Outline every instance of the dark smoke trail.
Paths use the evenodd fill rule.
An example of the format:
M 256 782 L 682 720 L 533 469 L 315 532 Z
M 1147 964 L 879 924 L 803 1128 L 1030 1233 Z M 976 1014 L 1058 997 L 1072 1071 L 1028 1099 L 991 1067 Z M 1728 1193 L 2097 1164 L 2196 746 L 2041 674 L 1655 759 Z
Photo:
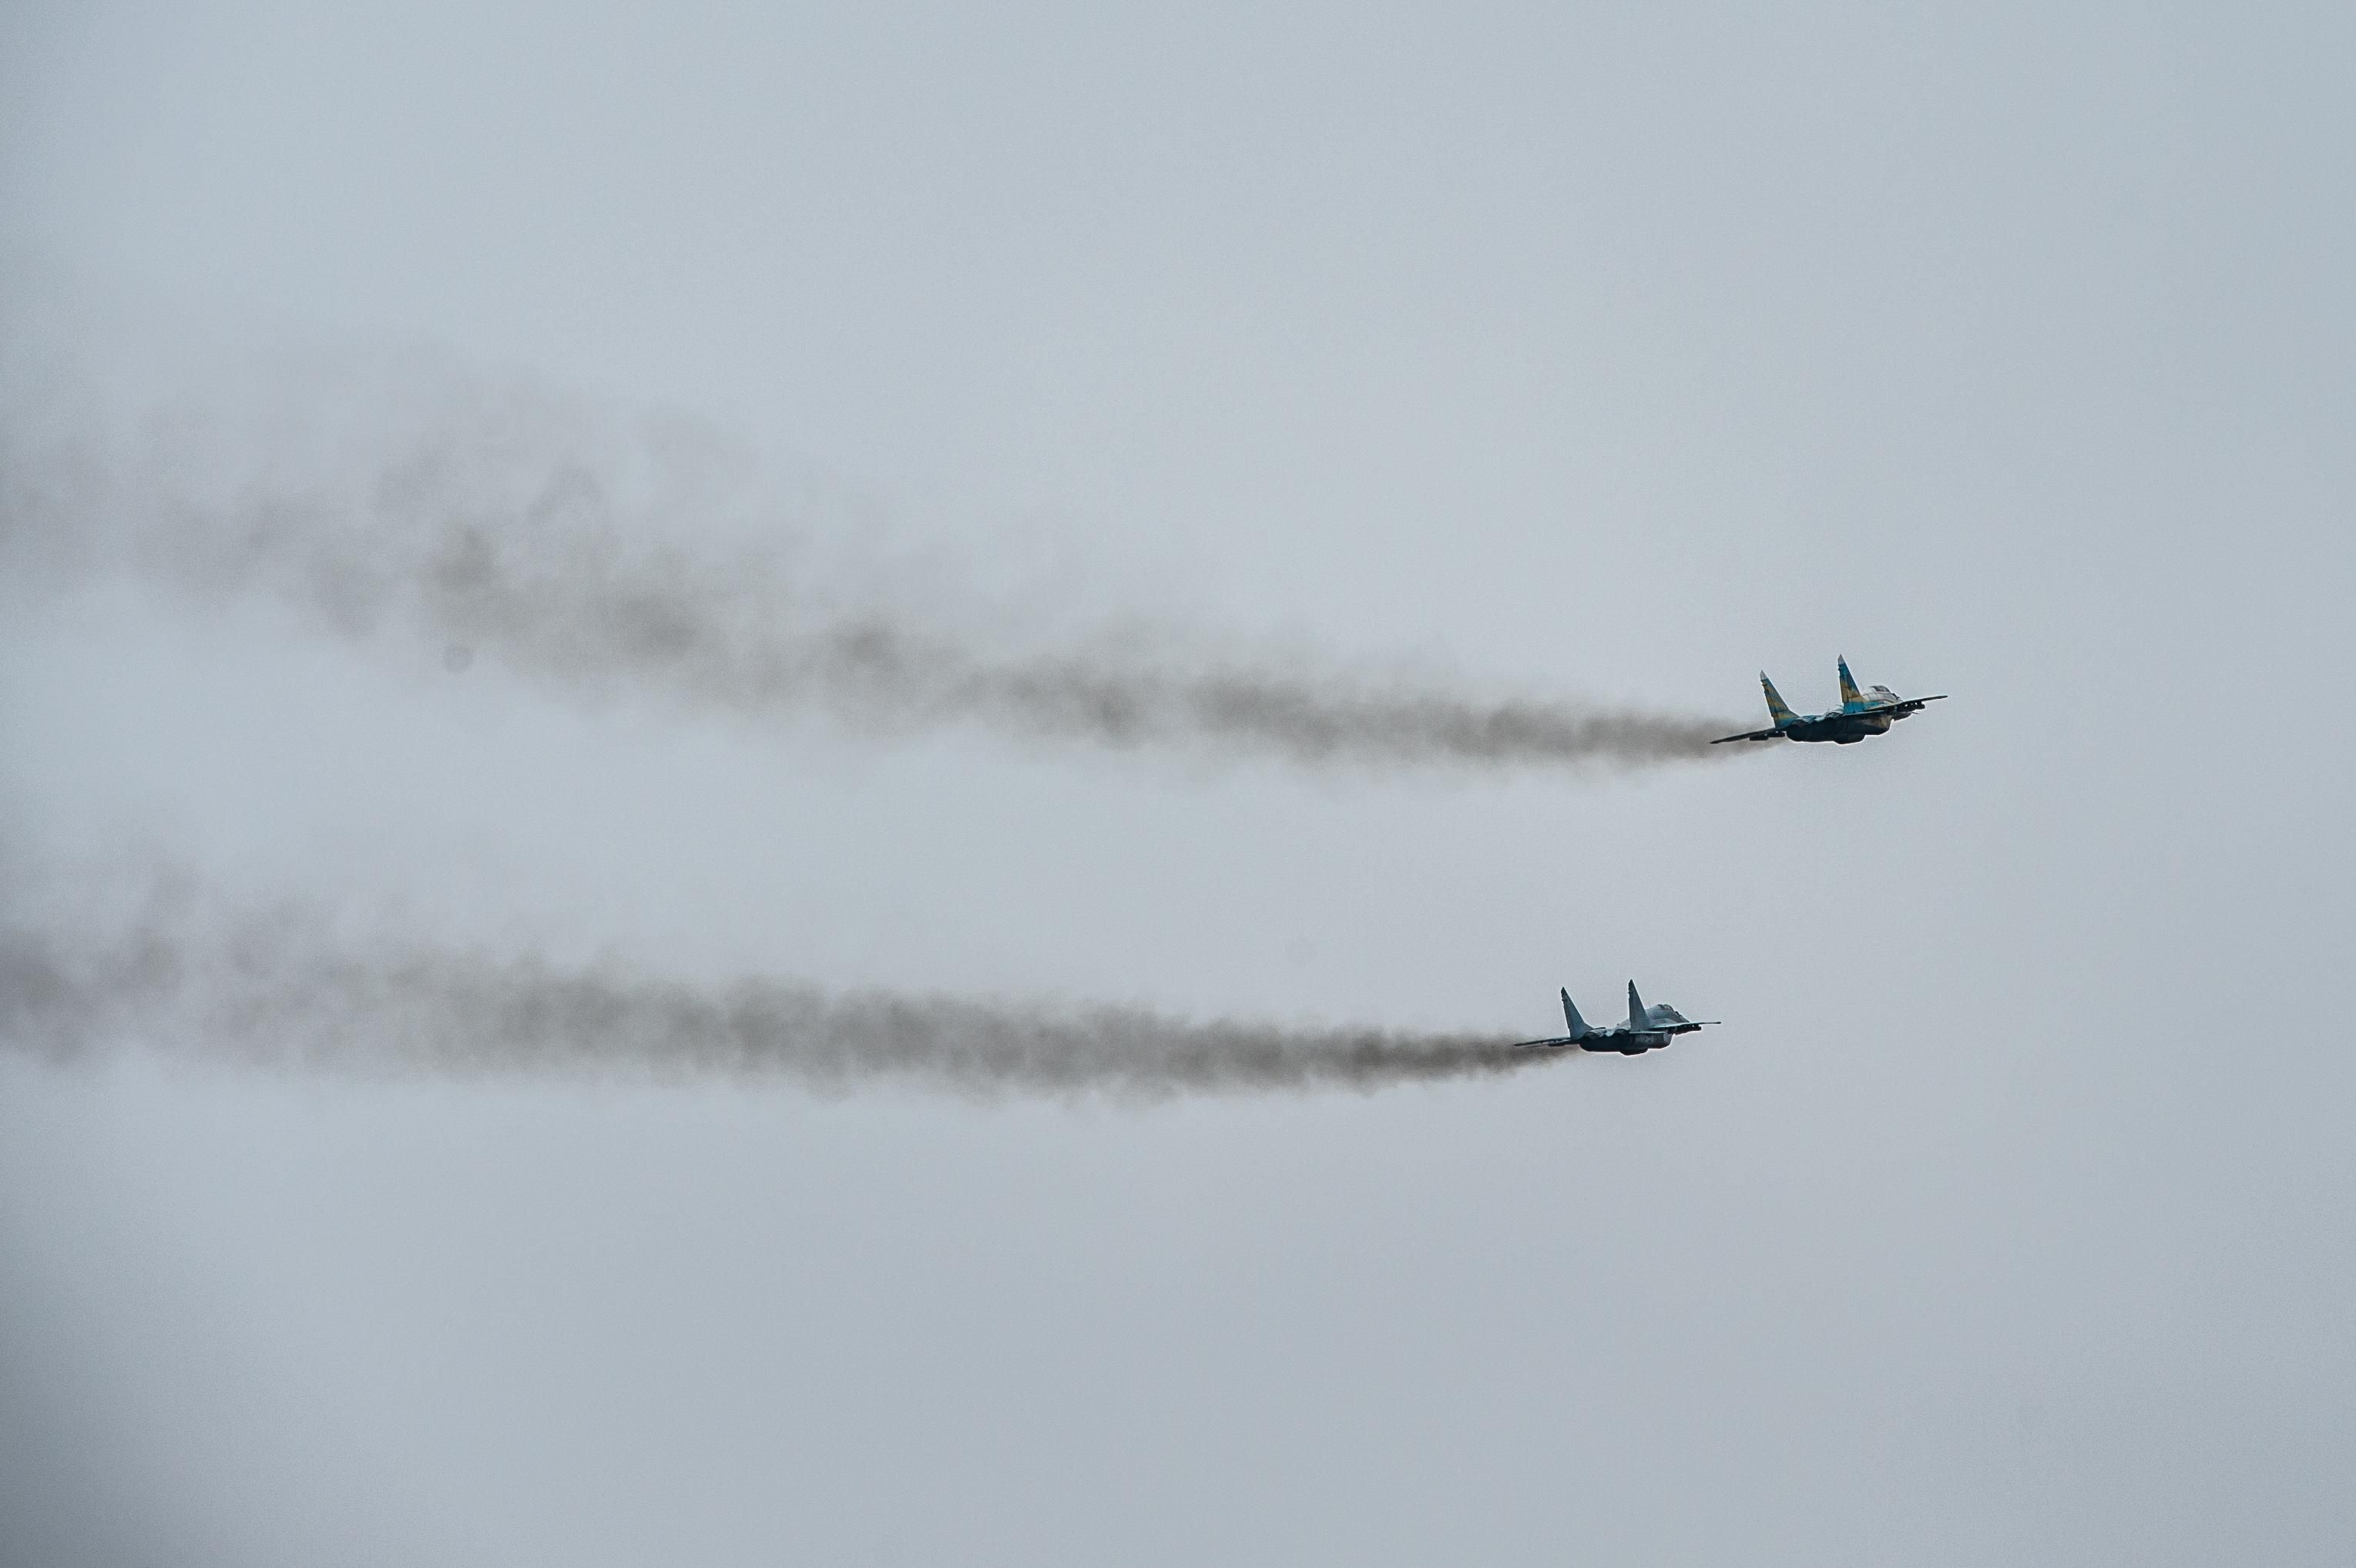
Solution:
M 519 1076 L 782 1082 L 829 1094 L 890 1080 L 983 1099 L 1026 1093 L 1155 1101 L 1183 1094 L 1352 1090 L 1508 1073 L 1548 1058 L 1496 1037 L 1181 1020 L 1121 1006 L 1076 1007 L 873 992 L 831 994 L 803 985 L 754 980 L 710 988 L 636 974 L 613 964 L 568 972 L 541 962 L 411 948 L 367 960 L 323 947 L 301 934 L 315 923 L 290 917 L 245 926 L 218 938 L 188 938 L 155 925 L 123 941 L 90 944 L 20 929 L 0 931 L 0 1046 L 62 1062 L 86 1058 L 127 1040 L 158 1043 L 166 1055 L 267 1069 L 384 1077 Z
M 263 476 L 224 479 L 205 436 L 180 436 L 163 457 L 100 459 L 145 477 L 91 474 L 86 446 L 80 469 L 38 476 L 22 449 L 1 450 L 0 550 L 54 556 L 71 539 L 89 559 L 215 599 L 261 594 L 294 605 L 315 622 L 355 637 L 395 625 L 464 669 L 480 655 L 549 687 L 577 694 L 635 691 L 759 720 L 819 712 L 859 732 L 892 734 L 969 723 L 1016 739 L 1376 768 L 1403 765 L 1631 767 L 1725 757 L 1708 742 L 1737 725 L 1540 697 L 1483 696 L 1440 682 L 1374 677 L 1218 653 L 1173 637 L 1098 636 L 1056 648 L 952 624 L 970 606 L 892 603 L 889 593 L 851 596 L 823 571 L 789 572 L 776 547 L 719 558 L 689 543 L 731 482 L 704 447 L 648 452 L 616 437 L 541 431 L 519 413 L 472 409 L 378 457 L 272 462 Z

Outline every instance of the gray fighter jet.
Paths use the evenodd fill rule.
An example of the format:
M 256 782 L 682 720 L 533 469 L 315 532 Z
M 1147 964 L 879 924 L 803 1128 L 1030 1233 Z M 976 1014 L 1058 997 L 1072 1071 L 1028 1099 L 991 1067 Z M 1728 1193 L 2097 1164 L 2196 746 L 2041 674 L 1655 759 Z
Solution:
M 1583 1020 L 1565 988 L 1560 994 L 1569 1034 L 1564 1036 L 1519 1042 L 1515 1048 L 1578 1048 L 1592 1052 L 1614 1052 L 1631 1056 L 1668 1046 L 1676 1036 L 1696 1031 L 1715 1021 L 1690 1021 L 1666 1004 L 1645 1006 L 1633 980 L 1628 986 L 1629 1018 L 1625 1024 L 1604 1028 L 1592 1027 Z
M 1843 657 L 1837 661 L 1843 703 L 1839 708 L 1818 714 L 1795 714 L 1784 704 L 1772 682 L 1762 671 L 1761 680 L 1772 724 L 1772 727 L 1719 738 L 1711 744 L 1784 738 L 1800 742 L 1829 742 L 1840 745 L 1853 744 L 1870 736 L 1887 733 L 1893 724 L 1918 712 L 1928 703 L 1945 699 L 1944 694 L 1903 700 L 1887 687 L 1878 685 L 1860 693 Z

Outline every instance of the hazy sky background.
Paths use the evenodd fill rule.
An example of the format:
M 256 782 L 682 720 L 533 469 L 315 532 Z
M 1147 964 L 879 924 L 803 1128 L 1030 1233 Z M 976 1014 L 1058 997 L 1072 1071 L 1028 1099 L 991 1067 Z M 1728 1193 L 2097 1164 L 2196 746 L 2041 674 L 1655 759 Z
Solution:
M 71 1069 L 0 1054 L 0 1558 L 53 1563 L 2346 1563 L 2356 1545 L 2356 1161 L 2349 1129 L 2351 503 L 2356 500 L 2356 24 L 2344 7 L 1317 9 L 357 6 L 17 5 L 0 13 L 0 352 L 16 488 L 36 445 L 145 407 L 222 406 L 220 464 L 267 474 L 285 429 L 394 385 L 525 390 L 611 432 L 703 431 L 766 504 L 740 515 L 956 618 L 1169 626 L 1221 646 L 1755 722 L 1762 663 L 1799 708 L 1828 705 L 1837 652 L 1867 681 L 1955 695 L 1885 740 L 1618 776 L 1341 770 L 1022 745 L 961 727 L 878 745 L 816 720 L 755 725 L 626 690 L 587 703 L 399 636 L 328 637 L 275 603 L 49 575 L 40 512 L 14 489 L 0 661 L 0 908 L 44 923 L 123 865 L 166 859 L 229 905 L 293 898 L 442 938 L 675 972 L 1135 1003 L 1188 1015 L 1542 1033 L 1558 984 L 1612 1018 L 1625 981 L 1724 1026 L 1666 1053 L 1435 1089 L 1123 1106 L 764 1089 L 356 1083 L 227 1072 L 172 1037 Z

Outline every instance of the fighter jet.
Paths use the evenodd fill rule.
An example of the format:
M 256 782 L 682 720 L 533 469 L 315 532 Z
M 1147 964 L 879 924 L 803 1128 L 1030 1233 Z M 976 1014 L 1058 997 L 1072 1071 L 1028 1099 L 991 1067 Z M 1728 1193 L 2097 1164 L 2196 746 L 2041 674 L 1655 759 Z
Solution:
M 1944 694 L 1903 700 L 1887 687 L 1877 685 L 1860 693 L 1843 657 L 1837 661 L 1842 706 L 1820 714 L 1795 714 L 1785 705 L 1767 674 L 1760 674 L 1773 727 L 1719 738 L 1711 744 L 1784 738 L 1800 742 L 1829 742 L 1846 746 L 1888 731 L 1895 722 L 1912 715 L 1929 703 L 1944 699 Z
M 1647 1007 L 1642 1001 L 1633 980 L 1628 986 L 1629 1018 L 1625 1024 L 1604 1028 L 1592 1027 L 1583 1020 L 1565 988 L 1560 994 L 1569 1034 L 1564 1036 L 1518 1042 L 1515 1048 L 1565 1048 L 1574 1047 L 1589 1052 L 1614 1052 L 1631 1056 L 1668 1046 L 1676 1036 L 1696 1031 L 1715 1021 L 1690 1021 L 1666 1004 Z

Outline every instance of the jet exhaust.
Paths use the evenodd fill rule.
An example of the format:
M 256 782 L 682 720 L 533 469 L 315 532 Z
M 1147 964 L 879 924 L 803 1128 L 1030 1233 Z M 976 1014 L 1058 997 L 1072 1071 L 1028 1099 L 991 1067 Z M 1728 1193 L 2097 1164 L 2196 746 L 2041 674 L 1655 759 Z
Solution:
M 313 939 L 319 919 L 288 915 L 204 928 L 152 920 L 115 940 L 79 940 L 22 927 L 0 931 L 0 1044 L 17 1054 L 70 1065 L 139 1046 L 170 1060 L 374 1079 L 509 1078 L 778 1083 L 829 1096 L 894 1083 L 980 1100 L 1034 1096 L 1153 1101 L 1186 1095 L 1356 1090 L 1526 1071 L 1548 1054 L 1515 1051 L 1505 1037 L 1181 1019 L 1139 1009 L 867 991 L 841 993 L 764 979 L 701 985 L 648 975 L 615 962 L 568 970 L 541 960 L 380 942 L 359 953 Z
M 754 548 L 715 552 L 707 521 L 729 508 L 739 467 L 712 444 L 579 429 L 526 401 L 520 409 L 477 399 L 413 432 L 230 435 L 201 421 L 167 422 L 127 445 L 83 437 L 0 446 L 0 550 L 32 566 L 132 575 L 210 603 L 262 596 L 294 607 L 309 624 L 358 639 L 390 629 L 442 656 L 452 671 L 491 661 L 552 693 L 585 699 L 628 693 L 761 722 L 819 714 L 868 736 L 973 725 L 1020 745 L 1166 751 L 1330 768 L 1575 767 L 1609 769 L 1709 760 L 1724 722 L 1552 698 L 1482 694 L 1443 679 L 1380 675 L 1225 654 L 1175 633 L 1098 634 L 1044 647 L 1010 628 L 958 627 L 967 607 L 860 592 L 764 527 Z

